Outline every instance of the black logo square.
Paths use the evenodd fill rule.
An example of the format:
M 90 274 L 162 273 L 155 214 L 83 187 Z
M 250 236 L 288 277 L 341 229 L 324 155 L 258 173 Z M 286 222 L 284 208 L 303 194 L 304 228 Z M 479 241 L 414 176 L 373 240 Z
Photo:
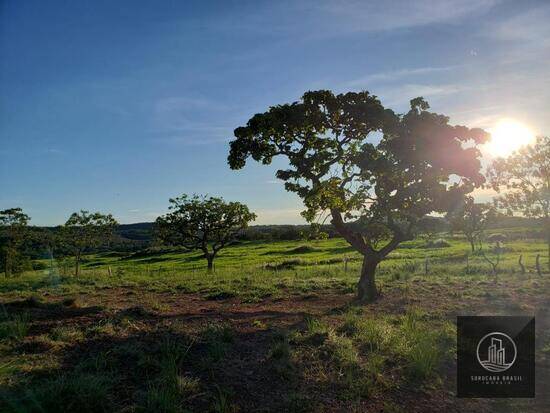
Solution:
M 535 317 L 515 316 L 458 316 L 457 324 L 457 397 L 499 398 L 535 398 Z

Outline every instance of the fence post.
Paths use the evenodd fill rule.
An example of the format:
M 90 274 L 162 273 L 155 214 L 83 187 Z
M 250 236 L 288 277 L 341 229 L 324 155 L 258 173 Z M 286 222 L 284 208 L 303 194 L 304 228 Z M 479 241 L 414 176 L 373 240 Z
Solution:
M 536 266 L 537 272 L 539 276 L 542 276 L 542 273 L 540 265 L 540 254 L 537 254 L 536 259 Z
M 344 263 L 344 272 L 347 273 L 348 269 L 348 258 L 346 255 L 343 259 Z
M 426 257 L 425 260 L 424 266 L 425 271 L 425 275 L 428 275 L 429 270 L 428 265 L 429 264 L 428 257 Z
M 520 254 L 519 258 L 518 263 L 521 269 L 521 273 L 524 274 L 525 274 L 526 271 L 525 268 L 524 264 L 522 262 L 522 255 Z
M 112 275 L 112 271 L 111 266 L 108 266 L 108 275 L 111 279 Z

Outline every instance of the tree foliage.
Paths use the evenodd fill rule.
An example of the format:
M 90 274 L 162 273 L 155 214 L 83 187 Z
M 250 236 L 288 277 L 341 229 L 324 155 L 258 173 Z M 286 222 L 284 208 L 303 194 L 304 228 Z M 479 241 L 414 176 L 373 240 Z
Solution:
M 96 248 L 106 243 L 111 239 L 113 232 L 118 224 L 111 214 L 103 214 L 99 212 L 90 213 L 89 211 L 81 210 L 82 211 L 73 213 L 62 227 L 60 233 L 60 240 L 63 247 L 68 249 L 75 258 L 75 275 L 78 276 L 80 271 L 80 263 L 82 255 L 86 250 Z
M 505 209 L 509 214 L 518 213 L 524 216 L 541 219 L 547 236 L 549 267 L 550 267 L 550 137 L 539 136 L 533 144 L 524 146 L 507 158 L 499 158 L 494 161 L 488 173 L 491 184 L 494 190 L 502 194 L 494 200 L 498 208 Z
M 256 215 L 250 212 L 247 206 L 238 202 L 226 202 L 222 198 L 194 195 L 190 197 L 185 194 L 177 198 L 170 199 L 169 213 L 156 219 L 157 236 L 164 242 L 175 245 L 181 245 L 192 250 L 202 250 L 208 263 L 208 269 L 211 270 L 213 266 L 213 261 L 219 251 L 235 238 L 238 232 L 246 228 L 251 221 L 255 220 Z
M 489 204 L 481 203 L 475 203 L 473 196 L 466 196 L 463 201 L 447 214 L 447 218 L 453 231 L 462 232 L 470 244 L 472 253 L 476 251 L 476 245 L 481 239 L 482 234 L 487 227 L 496 217 L 496 211 L 494 207 Z
M 23 243 L 25 242 L 28 231 L 27 225 L 30 220 L 29 216 L 23 212 L 21 208 L 12 208 L 0 211 L 0 256 L 2 267 L 6 277 L 19 272 L 23 269 L 22 262 L 22 255 L 21 251 Z
M 485 182 L 480 170 L 478 144 L 485 142 L 488 136 L 483 130 L 449 125 L 448 117 L 426 111 L 430 106 L 421 98 L 412 99 L 410 111 L 401 116 L 383 107 L 379 100 L 367 92 L 334 95 L 331 91 L 321 90 L 305 93 L 300 101 L 271 107 L 267 112 L 254 115 L 245 126 L 235 129 L 235 139 L 230 143 L 229 164 L 234 170 L 244 167 L 248 157 L 268 165 L 275 156 L 285 156 L 289 168 L 277 170 L 276 176 L 285 182 L 285 188 L 301 197 L 306 208 L 302 215 L 311 222 L 320 214 L 326 212 L 330 214 L 332 224 L 351 245 L 364 256 L 362 275 L 359 284 L 359 298 L 373 300 L 377 294 L 374 282 L 374 272 L 378 263 L 403 241 L 413 238 L 416 225 L 421 218 L 433 212 L 446 212 L 466 194 Z M 366 228 L 383 226 L 390 235 L 386 242 L 377 247 L 370 232 L 353 229 L 347 224 L 360 218 Z

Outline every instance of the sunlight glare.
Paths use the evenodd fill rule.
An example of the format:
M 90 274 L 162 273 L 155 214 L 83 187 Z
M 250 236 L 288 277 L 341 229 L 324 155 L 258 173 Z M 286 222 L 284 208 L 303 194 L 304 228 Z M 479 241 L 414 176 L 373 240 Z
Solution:
M 521 123 L 511 119 L 504 119 L 499 121 L 495 127 L 490 129 L 491 137 L 490 141 L 487 144 L 488 151 L 492 156 L 504 157 L 508 156 L 514 151 L 527 144 L 531 143 L 534 139 L 534 135 L 526 126 Z

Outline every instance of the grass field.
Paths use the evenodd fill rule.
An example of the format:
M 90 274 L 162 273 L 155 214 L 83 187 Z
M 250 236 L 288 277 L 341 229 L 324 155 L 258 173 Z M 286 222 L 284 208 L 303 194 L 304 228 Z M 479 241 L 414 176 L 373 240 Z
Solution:
M 507 242 L 497 277 L 492 276 L 490 266 L 479 254 L 468 254 L 470 248 L 462 239 L 452 238 L 448 248 L 427 248 L 425 239 L 405 243 L 382 263 L 377 275 L 382 296 L 376 303 L 362 306 L 353 301 L 361 260 L 342 239 L 310 242 L 242 242 L 222 250 L 215 262 L 215 273 L 205 274 L 206 262 L 199 253 L 157 252 L 134 254 L 107 253 L 87 256 L 80 277 L 72 277 L 62 262 L 43 260 L 49 268 L 0 281 L 0 294 L 3 310 L 0 326 L 0 357 L 1 411 L 26 412 L 144 412 L 357 411 L 380 412 L 469 411 L 550 411 L 550 320 L 550 277 L 547 270 L 545 244 L 534 240 Z M 525 314 L 537 316 L 537 399 L 509 401 L 455 398 L 455 316 L 467 314 Z M 533 266 L 538 253 L 546 273 L 539 277 Z M 528 271 L 523 275 L 517 262 L 521 253 Z

